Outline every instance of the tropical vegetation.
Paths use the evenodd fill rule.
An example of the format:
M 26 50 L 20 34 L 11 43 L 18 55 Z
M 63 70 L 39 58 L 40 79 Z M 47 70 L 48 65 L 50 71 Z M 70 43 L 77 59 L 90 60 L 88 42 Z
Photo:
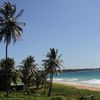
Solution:
M 9 2 L 5 2 L 0 8 L 0 42 L 2 42 L 3 41 L 6 45 L 5 59 L 1 59 L 0 62 L 0 81 L 1 81 L 0 85 L 0 89 L 2 90 L 6 90 L 8 96 L 9 91 L 11 91 L 11 87 L 12 81 L 17 87 L 18 81 L 18 77 L 24 85 L 24 89 L 26 92 L 29 87 L 40 89 L 39 88 L 41 87 L 42 89 L 44 85 L 45 86 L 44 93 L 46 89 L 47 84 L 46 86 L 48 76 L 50 73 L 50 86 L 48 95 L 52 94 L 51 93 L 52 82 L 53 78 L 53 74 L 56 73 L 57 73 L 57 68 L 61 68 L 60 67 L 61 60 L 59 60 L 60 56 L 57 59 L 57 54 L 58 50 L 53 49 L 55 48 L 50 49 L 50 51 L 47 55 L 48 60 L 43 60 L 44 65 L 46 65 L 43 70 L 39 70 L 33 56 L 29 56 L 27 57 L 23 60 L 22 61 L 20 65 L 18 65 L 19 67 L 20 68 L 16 69 L 15 62 L 13 58 L 9 58 L 8 55 L 8 47 L 12 40 L 15 44 L 21 37 L 21 33 L 22 35 L 23 30 L 21 26 L 26 24 L 22 22 L 18 22 L 18 17 L 22 17 L 21 16 L 24 10 L 21 10 L 17 15 L 16 12 L 16 5 L 13 5 Z M 17 89 L 16 87 L 15 89 Z
M 56 75 L 60 72 L 62 72 L 63 60 L 61 58 L 62 55 L 58 55 L 58 49 L 52 48 L 50 48 L 50 49 L 45 58 L 45 59 L 42 60 L 42 65 L 40 65 L 44 68 L 39 67 L 35 60 L 33 54 L 32 56 L 30 55 L 25 58 L 21 61 L 21 63 L 16 65 L 14 58 L 12 58 L 8 57 L 8 47 L 12 41 L 15 43 L 20 39 L 23 31 L 22 26 L 24 26 L 26 24 L 18 21 L 18 18 L 21 17 L 22 14 L 24 10 L 21 10 L 17 15 L 16 12 L 16 5 L 14 5 L 9 2 L 5 2 L 0 8 L 0 42 L 4 42 L 6 46 L 5 58 L 2 58 L 0 61 L 0 99 L 5 100 L 78 100 L 78 99 L 81 94 L 84 95 L 91 94 L 95 95 L 95 100 L 96 100 L 100 99 L 100 95 L 99 97 L 100 92 L 94 92 L 86 90 L 81 90 L 71 87 L 55 84 L 53 82 L 54 75 Z M 5 95 L 6 96 L 8 97 L 6 99 Z M 9 93 L 9 98 L 8 96 Z M 48 89 L 48 93 L 47 91 Z M 6 95 L 5 94 L 6 91 Z

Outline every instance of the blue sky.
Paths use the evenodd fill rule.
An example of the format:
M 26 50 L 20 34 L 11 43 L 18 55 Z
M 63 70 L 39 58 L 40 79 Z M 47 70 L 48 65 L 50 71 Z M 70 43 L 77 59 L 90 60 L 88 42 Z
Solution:
M 15 46 L 12 42 L 9 48 L 9 57 L 13 57 L 16 61 L 17 64 L 21 62 L 22 60 L 23 59 L 29 55 L 31 55 L 35 56 L 36 62 L 41 66 L 42 62 L 41 62 L 45 57 L 45 56 L 49 50 L 49 48 L 53 47 L 58 49 L 60 54 L 63 54 L 62 59 L 64 60 L 64 64 L 65 68 L 91 68 L 100 67 L 100 0 L 19 0 L 8 0 L 17 6 L 17 12 L 21 10 L 19 9 L 24 9 L 24 12 L 21 18 L 19 18 L 19 21 L 22 21 L 26 23 L 26 27 L 23 27 L 24 33 L 23 31 L 22 39 L 15 44 Z M 0 47 L 0 58 L 4 58 L 5 56 L 5 44 L 1 42 Z M 0 0 L 0 5 L 2 5 L 4 1 L 8 1 L 6 0 Z

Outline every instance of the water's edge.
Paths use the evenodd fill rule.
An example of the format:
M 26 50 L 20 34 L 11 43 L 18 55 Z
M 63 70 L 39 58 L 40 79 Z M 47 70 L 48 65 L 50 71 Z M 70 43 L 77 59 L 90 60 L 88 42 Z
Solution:
M 63 82 L 72 82 L 82 84 L 94 86 L 99 86 L 100 84 L 100 70 L 91 70 L 93 71 L 88 70 L 86 71 L 84 71 L 80 72 L 82 71 L 78 72 L 69 72 L 71 73 L 66 72 L 62 73 L 57 76 L 54 76 L 54 81 Z

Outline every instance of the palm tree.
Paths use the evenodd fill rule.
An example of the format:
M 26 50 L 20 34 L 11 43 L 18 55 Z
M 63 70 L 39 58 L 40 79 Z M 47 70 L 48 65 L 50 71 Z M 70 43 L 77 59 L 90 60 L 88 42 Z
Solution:
M 15 68 L 14 68 L 15 62 L 14 62 L 14 59 L 11 58 L 3 59 L 0 61 L 0 67 L 2 68 L 0 70 L 1 73 L 0 73 L 0 80 L 2 85 L 4 84 L 4 86 L 6 85 L 6 88 L 7 88 L 7 96 L 8 96 L 9 89 L 11 82 L 13 81 L 13 82 L 16 82 L 16 80 L 17 78 L 14 79 L 14 74 L 15 74 Z M 3 81 L 3 84 L 2 84 L 2 81 Z M 3 88 L 4 88 L 4 87 Z
M 4 41 L 5 44 L 6 42 L 6 60 L 8 56 L 8 45 L 10 44 L 11 40 L 13 40 L 15 44 L 17 40 L 19 40 L 23 31 L 21 27 L 21 25 L 25 25 L 25 23 L 19 22 L 17 22 L 18 17 L 20 17 L 22 15 L 23 11 L 22 9 L 17 15 L 15 15 L 16 9 L 16 5 L 13 5 L 9 2 L 5 2 L 1 8 L 0 9 L 0 42 L 3 41 Z
M 18 17 L 20 17 L 22 15 L 23 11 L 22 9 L 17 15 L 15 15 L 16 9 L 16 5 L 13 5 L 9 2 L 5 2 L 1 8 L 0 9 L 0 42 L 3 41 L 4 41 L 4 42 L 6 45 L 6 51 L 5 55 L 7 60 L 8 54 L 8 45 L 10 44 L 11 40 L 15 41 L 13 42 L 16 43 L 16 41 L 20 39 L 21 35 L 21 34 L 23 31 L 21 27 L 21 25 L 23 25 L 26 23 L 18 22 L 17 21 Z M 8 91 L 7 94 L 8 96 Z M 8 87 L 7 88 L 8 90 Z
M 36 67 L 37 65 L 35 62 L 34 57 L 30 56 L 27 57 L 27 58 L 22 61 L 21 69 L 22 71 L 22 81 L 25 85 L 25 91 L 29 85 L 30 87 L 30 83 L 33 77 L 36 75 L 38 68 Z
M 48 95 L 49 97 L 51 95 L 52 85 L 53 79 L 53 75 L 56 74 L 57 76 L 57 73 L 61 71 L 61 68 L 60 67 L 62 66 L 62 62 L 64 62 L 59 58 L 61 58 L 61 54 L 59 57 L 58 54 L 58 50 L 54 48 L 51 48 L 49 52 L 48 52 L 46 57 L 48 58 L 45 60 L 43 60 L 44 64 L 45 62 L 47 66 L 48 64 L 48 66 L 45 71 L 47 73 L 50 75 L 50 85 Z

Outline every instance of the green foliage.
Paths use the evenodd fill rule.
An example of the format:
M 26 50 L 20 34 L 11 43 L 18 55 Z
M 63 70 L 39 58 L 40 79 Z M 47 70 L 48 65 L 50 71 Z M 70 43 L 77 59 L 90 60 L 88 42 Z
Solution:
M 12 80 L 15 84 L 16 83 L 17 75 L 16 76 L 16 71 L 14 67 L 15 61 L 14 63 L 14 59 L 10 58 L 6 58 L 8 59 L 2 59 L 0 62 L 0 81 L 2 82 L 11 84 Z
M 34 88 L 28 88 L 24 91 L 29 95 L 36 94 L 36 92 Z
M 12 81 L 15 83 L 16 83 L 17 77 L 16 71 L 14 67 L 14 65 L 15 63 L 13 58 L 9 58 L 5 59 L 1 59 L 0 64 L 0 87 L 1 89 L 5 88 L 8 83 L 10 85 Z
M 47 52 L 46 58 L 48 59 L 43 60 L 43 64 L 45 68 L 45 71 L 48 73 L 57 74 L 60 70 L 61 72 L 61 68 L 63 61 L 62 59 L 61 61 L 61 55 L 58 56 L 58 49 L 53 48 L 52 47 L 48 53 Z
M 35 62 L 34 57 L 30 56 L 27 57 L 27 58 L 22 61 L 22 65 L 20 66 L 21 68 L 22 78 L 21 78 L 23 83 L 25 84 L 25 88 L 29 87 L 33 80 L 34 80 L 36 73 L 37 75 L 38 68 L 36 67 L 37 65 Z
M 11 4 L 10 2 L 5 2 L 1 8 L 0 9 L 0 40 L 1 42 L 4 38 L 4 43 L 5 41 L 7 45 L 9 45 L 12 39 L 14 42 L 15 43 L 18 39 L 19 41 L 19 39 L 21 36 L 22 31 L 23 31 L 20 25 L 22 24 L 25 25 L 21 22 L 17 22 L 17 18 L 20 17 L 23 11 L 22 9 L 21 12 L 20 12 L 16 15 L 15 16 L 16 10 L 16 6 Z

